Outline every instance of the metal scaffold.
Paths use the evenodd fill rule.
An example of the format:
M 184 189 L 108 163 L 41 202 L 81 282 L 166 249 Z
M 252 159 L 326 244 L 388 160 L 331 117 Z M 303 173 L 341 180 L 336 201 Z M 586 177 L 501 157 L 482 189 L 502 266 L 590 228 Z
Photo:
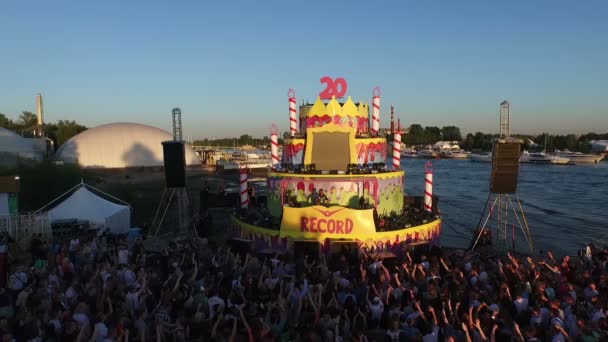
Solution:
M 191 203 L 185 183 L 185 161 L 183 155 L 182 126 L 180 108 L 172 108 L 173 137 L 173 142 L 182 144 L 181 155 L 176 158 L 172 156 L 167 159 L 167 157 L 170 153 L 164 151 L 165 176 L 168 179 L 178 174 L 168 176 L 168 168 L 181 170 L 181 181 L 179 185 L 168 185 L 164 190 L 149 232 L 149 237 L 161 237 L 168 236 L 172 237 L 187 236 L 196 236 L 196 228 L 192 216 Z M 174 165 L 179 162 L 182 165 Z
M 492 174 L 490 184 L 490 190 L 480 218 L 475 230 L 471 246 L 472 251 L 482 246 L 490 246 L 498 248 L 516 250 L 521 244 L 515 237 L 521 234 L 530 253 L 534 254 L 534 245 L 531 232 L 517 190 L 519 166 L 519 158 L 521 154 L 522 140 L 510 137 L 510 126 L 511 104 L 507 100 L 500 103 L 500 137 L 493 143 L 492 160 Z

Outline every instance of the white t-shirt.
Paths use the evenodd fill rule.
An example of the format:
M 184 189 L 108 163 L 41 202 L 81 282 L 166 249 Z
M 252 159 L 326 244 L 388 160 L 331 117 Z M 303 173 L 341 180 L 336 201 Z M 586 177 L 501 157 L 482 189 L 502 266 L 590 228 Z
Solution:
M 100 342 L 105 340 L 106 337 L 107 339 L 108 333 L 108 329 L 106 325 L 102 322 L 100 322 L 95 324 L 95 328 L 97 329 L 96 340 Z
M 134 272 L 132 270 L 128 269 L 123 273 L 123 278 L 125 282 L 126 285 L 129 286 L 134 285 L 136 280 L 136 276 Z
M 428 334 L 423 336 L 423 342 L 438 342 L 439 332 L 439 328 L 436 326 L 434 326 L 432 332 Z
M 566 342 L 565 338 L 560 332 L 552 337 L 552 342 Z
M 520 313 L 528 309 L 528 299 L 520 297 L 518 298 L 516 298 L 513 302 L 517 309 L 517 312 Z
M 599 296 L 599 292 L 596 290 L 591 289 L 590 287 L 586 287 L 584 290 L 584 294 L 586 299 L 590 299 L 590 298 L 595 296 Z
M 79 245 L 80 244 L 80 240 L 78 239 L 72 239 L 71 241 L 70 239 L 69 250 L 70 251 L 75 251 Z
M 372 272 L 374 273 L 378 272 L 376 271 L 381 268 L 382 262 L 380 261 L 376 262 L 375 262 L 369 265 L 368 269 Z
M 215 314 L 214 306 L 218 305 L 224 307 L 225 307 L 225 301 L 221 298 L 217 296 L 214 296 L 208 299 L 209 315 L 210 319 L 213 319 Z
M 373 320 L 380 320 L 383 312 L 384 310 L 384 304 L 380 301 L 377 303 L 370 303 L 369 306 L 371 312 L 371 316 Z
M 88 325 L 89 323 L 89 319 L 85 314 L 81 313 L 77 313 L 73 315 L 73 320 L 77 322 L 79 322 L 78 323 L 80 327 L 84 327 Z
M 127 265 L 128 263 L 129 255 L 129 251 L 125 249 L 120 249 L 118 252 L 118 263 L 120 264 Z
M 137 293 L 135 292 L 128 292 L 126 296 L 126 301 L 128 309 L 132 312 L 136 310 L 139 306 L 139 297 Z
M 76 297 L 78 294 L 76 290 L 71 286 L 66 290 L 65 294 L 66 298 L 70 299 Z
M 391 330 L 387 330 L 386 333 L 386 335 L 390 341 L 399 341 L 400 330 L 395 331 Z
M 9 279 L 9 288 L 14 291 L 18 291 L 22 290 L 27 283 L 28 281 L 28 277 L 26 273 L 24 272 L 16 272 L 11 275 Z
M 598 310 L 594 312 L 592 316 L 592 322 L 597 322 L 603 318 L 606 318 L 606 315 L 600 310 Z
M 58 319 L 54 319 L 50 321 L 50 324 L 52 324 L 54 328 L 55 332 L 59 333 L 60 331 L 61 333 L 62 325 L 61 320 Z

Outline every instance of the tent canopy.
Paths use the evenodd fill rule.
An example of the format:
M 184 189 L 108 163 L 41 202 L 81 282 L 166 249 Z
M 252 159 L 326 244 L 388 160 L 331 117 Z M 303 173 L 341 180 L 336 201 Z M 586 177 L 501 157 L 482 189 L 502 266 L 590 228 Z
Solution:
M 130 206 L 111 202 L 97 195 L 89 190 L 86 185 L 80 184 L 77 189 L 67 198 L 47 212 L 48 217 L 51 222 L 58 220 L 71 219 L 86 220 L 90 222 L 92 226 L 99 229 L 108 228 L 113 233 L 122 233 L 127 232 L 130 227 Z

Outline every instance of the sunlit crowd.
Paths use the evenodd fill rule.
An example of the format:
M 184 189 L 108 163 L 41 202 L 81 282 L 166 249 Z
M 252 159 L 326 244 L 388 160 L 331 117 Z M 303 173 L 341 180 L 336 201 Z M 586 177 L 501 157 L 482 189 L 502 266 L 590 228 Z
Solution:
M 484 259 L 474 253 L 442 249 L 406 250 L 393 254 L 362 248 L 342 248 L 327 254 L 258 254 L 251 251 L 232 249 L 226 245 L 216 246 L 194 239 L 179 243 L 171 243 L 158 251 L 147 251 L 143 239 L 124 239 L 109 242 L 105 237 L 77 238 L 62 242 L 44 242 L 37 236 L 31 241 L 28 259 L 9 264 L 5 285 L 0 294 L 0 333 L 3 341 L 387 341 L 467 341 L 602 341 L 608 338 L 607 304 L 608 294 L 607 268 L 608 250 L 589 246 L 578 256 L 555 257 L 550 253 L 532 257 L 519 257 L 509 254 L 496 258 Z

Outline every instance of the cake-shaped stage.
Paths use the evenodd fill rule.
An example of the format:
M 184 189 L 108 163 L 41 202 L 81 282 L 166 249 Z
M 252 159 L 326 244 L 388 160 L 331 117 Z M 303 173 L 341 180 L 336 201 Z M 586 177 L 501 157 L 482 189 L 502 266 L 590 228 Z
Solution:
M 317 241 L 325 248 L 330 248 L 333 242 L 353 242 L 370 247 L 389 249 L 407 244 L 438 243 L 441 231 L 441 218 L 430 196 L 424 202 L 422 197 L 406 197 L 405 192 L 405 172 L 399 166 L 400 130 L 394 129 L 382 135 L 379 130 L 380 93 L 375 90 L 373 99 L 371 125 L 368 104 L 354 103 L 349 96 L 342 104 L 334 96 L 347 88 L 345 81 L 340 89 L 334 90 L 333 96 L 320 96 L 314 104 L 305 104 L 300 107 L 299 126 L 296 114 L 294 93 L 290 90 L 290 138 L 284 139 L 282 159 L 278 160 L 276 131 L 271 134 L 275 162 L 267 180 L 268 192 L 265 203 L 248 203 L 247 193 L 243 191 L 242 208 L 232 218 L 235 230 L 235 237 L 253 241 L 256 250 L 269 249 L 279 251 L 289 249 L 296 241 Z M 392 152 L 387 159 L 389 148 Z

